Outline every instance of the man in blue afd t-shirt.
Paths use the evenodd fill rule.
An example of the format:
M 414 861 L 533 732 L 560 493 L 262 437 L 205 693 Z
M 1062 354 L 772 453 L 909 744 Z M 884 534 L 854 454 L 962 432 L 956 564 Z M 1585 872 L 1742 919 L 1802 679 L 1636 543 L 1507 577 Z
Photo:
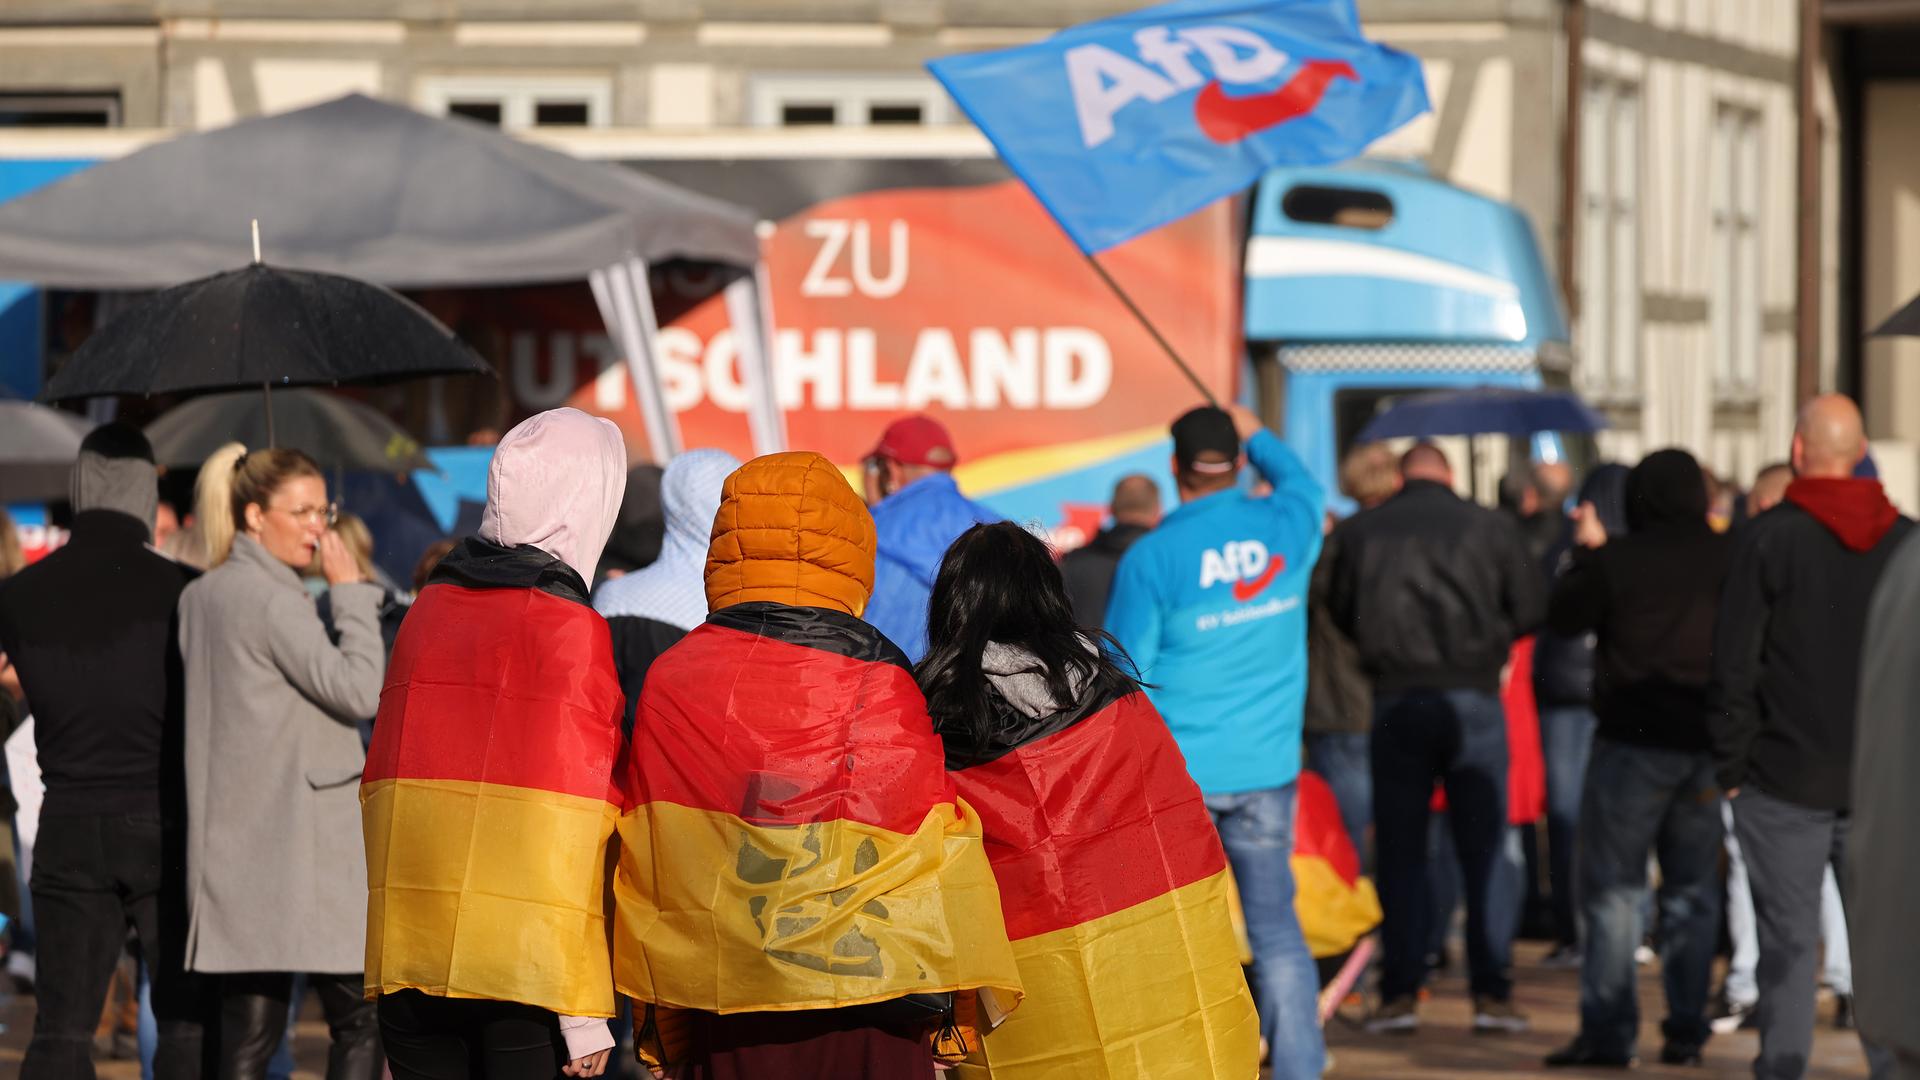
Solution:
M 1252 981 L 1276 1077 L 1319 1077 L 1324 1068 L 1324 1047 L 1317 1019 L 1318 977 L 1294 911 L 1290 855 L 1306 681 L 1307 592 L 1322 540 L 1323 492 L 1297 457 L 1248 410 L 1202 407 L 1186 413 L 1173 423 L 1174 473 L 1182 505 L 1126 552 L 1118 567 L 1106 627 L 1131 655 L 1207 800 L 1239 886 L 1254 955 Z M 1274 491 L 1258 499 L 1238 489 L 1240 469 L 1247 460 Z

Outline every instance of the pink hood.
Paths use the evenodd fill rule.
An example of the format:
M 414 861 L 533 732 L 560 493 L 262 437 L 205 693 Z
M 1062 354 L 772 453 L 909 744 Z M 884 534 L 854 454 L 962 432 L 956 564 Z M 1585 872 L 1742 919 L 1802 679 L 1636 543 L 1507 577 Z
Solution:
M 512 429 L 497 447 L 490 466 L 487 502 L 479 529 L 481 538 L 506 546 L 532 545 L 559 558 L 591 584 L 602 552 L 615 523 L 625 489 L 626 451 L 619 429 L 611 422 L 568 407 L 535 414 Z

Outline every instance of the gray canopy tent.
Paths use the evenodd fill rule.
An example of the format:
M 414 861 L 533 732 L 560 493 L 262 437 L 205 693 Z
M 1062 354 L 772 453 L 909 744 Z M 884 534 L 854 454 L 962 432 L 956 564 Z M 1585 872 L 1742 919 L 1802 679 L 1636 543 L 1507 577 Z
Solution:
M 91 168 L 0 207 L 0 278 L 62 288 L 116 291 L 165 287 L 247 263 L 250 253 L 249 220 L 260 220 L 269 263 L 359 277 L 394 288 L 463 287 L 587 280 L 605 324 L 625 356 L 656 460 L 665 461 L 680 449 L 677 419 L 666 405 L 655 358 L 657 327 L 647 275 L 649 264 L 679 258 L 733 265 L 745 272 L 728 287 L 725 304 L 738 342 L 754 446 L 761 453 L 784 448 L 784 419 L 773 396 L 754 217 L 742 208 L 673 186 L 622 166 L 578 160 L 461 119 L 433 118 L 393 103 L 352 95 L 311 107 L 172 139 Z

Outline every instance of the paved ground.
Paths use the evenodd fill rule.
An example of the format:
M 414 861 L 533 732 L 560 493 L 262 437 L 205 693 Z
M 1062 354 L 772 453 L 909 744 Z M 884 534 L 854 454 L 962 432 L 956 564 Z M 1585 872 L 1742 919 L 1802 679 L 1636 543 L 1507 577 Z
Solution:
M 1570 1039 L 1576 1026 L 1577 972 L 1548 970 L 1538 967 L 1543 948 L 1525 943 L 1519 947 L 1518 1000 L 1534 1021 L 1534 1032 L 1520 1037 L 1476 1037 L 1469 1032 L 1469 1006 L 1462 977 L 1442 977 L 1422 1014 L 1423 1030 L 1416 1036 L 1367 1036 L 1350 1023 L 1334 1020 L 1327 1035 L 1335 1057 L 1334 1077 L 1377 1078 L 1384 1080 L 1448 1080 L 1473 1077 L 1556 1077 L 1619 1076 L 1619 1072 L 1540 1069 L 1540 1058 Z M 1714 1039 L 1704 1069 L 1675 1069 L 1644 1065 L 1636 1075 L 1673 1078 L 1748 1077 L 1758 1038 L 1749 1032 Z M 1830 1029 L 1824 1009 L 1809 1080 L 1850 1080 L 1867 1075 L 1856 1037 Z M 16 1076 L 32 1022 L 32 997 L 14 996 L 0 1000 L 0 1077 Z M 318 1080 L 324 1071 L 326 1030 L 310 998 L 296 1049 L 300 1080 Z M 1661 1014 L 1657 968 L 1642 969 L 1643 1015 L 1650 1017 L 1642 1035 L 1642 1052 L 1652 1059 L 1659 1051 L 1658 1019 Z M 138 1066 L 128 1062 L 103 1062 L 98 1070 L 102 1080 L 138 1080 Z
M 1433 998 L 1422 1006 L 1422 1031 L 1414 1036 L 1369 1036 L 1357 1028 L 1358 1009 L 1348 1010 L 1355 1022 L 1330 1021 L 1327 1040 L 1336 1060 L 1332 1076 L 1428 1080 L 1489 1076 L 1570 1078 L 1620 1076 L 1615 1070 L 1550 1070 L 1540 1067 L 1544 1056 L 1569 1042 L 1577 1029 L 1578 971 L 1541 969 L 1538 962 L 1546 947 L 1524 942 L 1517 947 L 1516 1000 L 1533 1021 L 1533 1032 L 1520 1036 L 1474 1036 L 1470 1030 L 1470 1007 L 1463 975 L 1445 976 L 1435 985 Z M 1759 1042 L 1752 1031 L 1717 1037 L 1708 1045 L 1705 1068 L 1670 1068 L 1657 1065 L 1660 1042 L 1658 1023 L 1664 1013 L 1657 967 L 1641 968 L 1642 1029 L 1640 1051 L 1645 1062 L 1633 1075 L 1671 1078 L 1748 1077 Z M 1831 1030 L 1829 1009 L 1824 1003 L 1808 1080 L 1839 1080 L 1865 1077 L 1868 1071 L 1855 1034 Z

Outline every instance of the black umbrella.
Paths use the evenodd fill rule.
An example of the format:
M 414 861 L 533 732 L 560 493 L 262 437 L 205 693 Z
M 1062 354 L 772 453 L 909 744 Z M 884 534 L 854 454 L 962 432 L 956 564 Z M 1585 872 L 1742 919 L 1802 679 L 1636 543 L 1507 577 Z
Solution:
M 41 398 L 48 401 L 118 394 L 138 395 L 247 388 L 267 389 L 392 381 L 425 376 L 490 372 L 486 362 L 418 306 L 385 288 L 337 275 L 280 269 L 256 263 L 161 291 L 141 301 L 94 333 L 50 380 Z
M 64 411 L 27 402 L 0 400 L 0 502 L 47 502 L 68 497 L 69 477 L 83 438 L 93 425 L 80 417 Z
M 1368 423 L 1357 438 L 1360 443 L 1399 437 L 1427 438 L 1436 436 L 1493 434 L 1526 435 L 1544 431 L 1593 433 L 1607 428 L 1606 419 L 1571 392 L 1497 387 L 1483 387 L 1411 395 L 1394 400 Z
M 1873 331 L 1869 336 L 1907 336 L 1920 337 L 1920 296 L 1916 296 Z
M 1572 392 L 1504 387 L 1481 387 L 1420 393 L 1393 400 L 1367 424 L 1356 440 L 1363 443 L 1399 437 L 1427 438 L 1444 435 L 1468 435 L 1470 491 L 1478 495 L 1478 448 L 1475 436 L 1485 434 L 1522 436 L 1543 432 L 1593 433 L 1607 428 L 1606 419 Z
M 269 421 L 281 445 L 298 447 L 327 469 L 366 470 L 395 473 L 433 467 L 414 438 L 380 412 L 350 399 L 320 390 L 296 389 L 273 394 L 269 411 L 266 396 L 252 391 L 205 395 L 175 406 L 146 427 L 145 432 L 160 465 L 192 466 L 204 461 L 223 444 L 237 440 L 249 446 L 269 445 Z

